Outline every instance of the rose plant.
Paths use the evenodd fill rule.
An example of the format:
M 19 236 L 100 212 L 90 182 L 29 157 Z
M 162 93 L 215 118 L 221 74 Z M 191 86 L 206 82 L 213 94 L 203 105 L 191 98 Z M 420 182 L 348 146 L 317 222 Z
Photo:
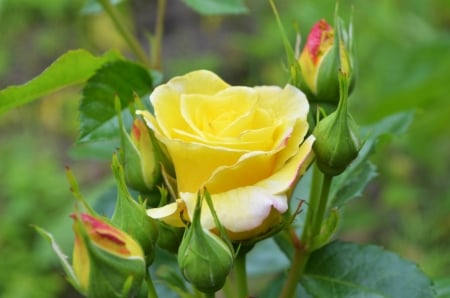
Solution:
M 168 297 L 168 290 L 182 297 L 212 297 L 220 290 L 221 296 L 243 298 L 257 294 L 263 297 L 435 297 L 430 279 L 414 264 L 378 247 L 334 240 L 343 204 L 360 194 L 375 173 L 375 166 L 367 159 L 379 137 L 387 133 L 401 132 L 408 114 L 399 114 L 365 129 L 359 129 L 348 111 L 348 100 L 355 78 L 351 23 L 347 32 L 336 13 L 334 27 L 322 20 L 314 26 L 300 57 L 295 55 L 274 3 L 270 0 L 284 43 L 290 72 L 287 84 L 282 87 L 268 84 L 254 87 L 230 85 L 210 70 L 200 69 L 166 80 L 161 78 L 161 48 L 166 1 L 159 0 L 155 33 L 151 40 L 153 54 L 149 58 L 138 41 L 128 30 L 115 6 L 108 0 L 99 0 L 97 4 L 107 13 L 138 59 L 136 63 L 113 51 L 98 58 L 82 50 L 69 52 L 61 57 L 36 79 L 27 84 L 0 91 L 0 113 L 60 88 L 85 80 L 80 108 L 80 143 L 99 150 L 94 153 L 96 158 L 113 155 L 112 166 L 118 191 L 111 219 L 100 216 L 81 195 L 73 175 L 68 170 L 68 177 L 76 202 L 74 216 L 75 243 L 72 268 L 50 233 L 35 227 L 50 243 L 61 260 L 69 280 L 80 293 L 89 297 Z M 196 11 L 205 14 L 243 13 L 247 10 L 242 1 L 226 0 L 216 3 L 206 0 L 184 1 Z M 270 257 L 276 257 L 277 264 L 263 264 L 271 278 L 267 287 L 255 289 L 247 286 L 253 253 L 262 264 Z M 328 104 L 326 113 L 318 103 Z M 363 146 L 359 135 L 365 137 Z

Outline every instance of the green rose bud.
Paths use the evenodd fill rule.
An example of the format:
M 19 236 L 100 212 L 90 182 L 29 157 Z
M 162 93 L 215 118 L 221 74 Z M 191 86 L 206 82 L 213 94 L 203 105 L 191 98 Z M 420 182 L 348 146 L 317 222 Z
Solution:
M 233 265 L 234 259 L 234 254 L 230 243 L 210 231 L 203 228 L 200 222 L 201 207 L 203 198 L 199 193 L 191 225 L 187 228 L 178 252 L 178 263 L 185 278 L 201 291 L 207 293 L 212 293 L 221 289 Z
M 141 192 L 147 192 L 152 189 L 157 181 L 160 180 L 160 166 L 155 158 L 154 149 L 150 132 L 141 119 L 135 119 L 133 123 L 130 136 L 127 134 L 123 128 L 122 131 L 122 146 L 124 153 L 125 175 L 127 183 L 131 188 Z
M 336 16 L 336 31 L 323 19 L 316 23 L 313 27 L 307 39 L 306 44 L 298 60 L 300 67 L 302 80 L 300 80 L 300 89 L 306 93 L 309 100 L 314 102 L 331 103 L 337 103 L 339 99 L 339 91 L 338 70 L 341 69 L 348 73 L 353 73 L 354 64 L 352 50 L 352 36 L 351 30 L 345 32 Z M 351 81 L 353 85 L 354 77 L 351 76 Z
M 77 288 L 87 296 L 93 298 L 116 297 L 133 297 L 140 290 L 142 282 L 145 276 L 146 269 L 143 252 L 138 243 L 129 235 L 113 226 L 101 218 L 87 214 L 73 214 L 74 223 L 73 227 L 75 234 L 75 242 L 73 254 L 73 271 L 76 278 Z
M 153 194 L 158 192 L 156 187 L 162 183 L 162 166 L 170 172 L 173 167 L 168 156 L 165 152 L 162 146 L 155 137 L 153 131 L 150 130 L 141 119 L 136 118 L 133 123 L 130 134 L 126 131 L 120 113 L 119 116 L 119 122 L 121 134 L 121 145 L 123 152 L 123 159 L 125 178 L 128 186 L 146 195 L 147 199 L 152 199 L 156 201 L 147 202 L 152 206 L 158 205 L 157 197 Z
M 125 231 L 138 241 L 144 252 L 147 264 L 151 263 L 154 257 L 154 246 L 157 240 L 158 234 L 158 228 L 155 220 L 147 216 L 145 202 L 139 203 L 135 200 L 133 198 L 129 192 L 125 181 L 123 168 L 119 161 L 117 156 L 113 155 L 112 167 L 114 172 L 118 189 L 118 195 L 114 212 L 112 218 L 112 222 Z
M 351 115 L 349 114 L 347 104 L 349 80 L 347 75 L 343 73 L 339 73 L 340 90 L 341 98 L 337 110 L 326 117 L 319 122 L 313 132 L 313 134 L 316 138 L 313 148 L 315 154 L 318 167 L 324 173 L 331 176 L 336 176 L 343 172 L 347 167 L 357 156 L 361 145 L 357 126 Z

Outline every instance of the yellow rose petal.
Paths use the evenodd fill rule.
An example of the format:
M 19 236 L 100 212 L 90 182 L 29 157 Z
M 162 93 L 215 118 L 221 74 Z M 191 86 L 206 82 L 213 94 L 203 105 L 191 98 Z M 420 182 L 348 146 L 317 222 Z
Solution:
M 261 109 L 272 111 L 274 119 L 288 120 L 301 119 L 306 120 L 307 114 L 309 110 L 308 102 L 304 93 L 294 86 L 288 84 L 282 89 L 278 87 L 270 86 L 260 86 L 255 88 L 259 95 L 260 102 L 259 103 Z
M 137 115 L 141 115 L 149 128 L 153 130 L 156 133 L 161 135 L 163 132 L 161 130 L 157 121 L 154 117 L 149 111 L 143 110 L 139 110 L 135 112 Z
M 196 143 L 188 143 L 176 140 L 160 139 L 165 145 L 172 159 L 177 177 L 178 192 L 196 192 L 203 187 L 213 173 L 218 167 L 232 165 L 242 156 L 243 152 L 238 150 L 234 150 L 226 148 L 218 148 Z
M 279 213 L 284 213 L 288 208 L 287 199 L 285 195 L 278 195 L 269 193 L 266 189 L 254 186 L 248 186 L 231 190 L 227 192 L 211 195 L 214 208 L 222 225 L 228 230 L 232 232 L 243 232 L 258 228 L 271 213 L 272 208 L 276 209 Z M 213 229 L 215 226 L 214 220 L 206 204 L 202 207 L 201 220 L 202 226 L 207 229 Z M 197 195 L 196 193 L 180 193 L 181 198 L 185 201 L 188 214 L 191 218 L 194 211 Z
M 314 157 L 312 149 L 313 144 L 315 139 L 313 135 L 310 135 L 303 143 L 298 150 L 297 154 L 293 157 L 278 171 L 268 178 L 261 181 L 256 184 L 255 185 L 266 189 L 272 193 L 281 193 L 287 191 L 288 189 L 295 181 L 299 176 L 303 175 L 307 168 L 310 164 Z
M 186 226 L 182 219 L 183 213 L 186 214 L 186 209 L 185 204 L 182 200 L 178 199 L 176 202 L 168 204 L 164 206 L 156 208 L 152 208 L 147 210 L 147 215 L 153 218 L 162 220 L 168 224 L 175 227 L 181 227 Z
M 225 129 L 238 118 L 244 114 L 248 114 L 248 111 L 253 109 L 257 99 L 256 94 L 252 88 L 244 87 L 231 87 L 212 96 L 199 94 L 189 94 L 181 96 L 181 112 L 185 120 L 191 127 L 195 131 L 200 135 L 206 136 L 208 133 L 215 136 L 219 136 L 223 135 L 223 130 Z
M 293 86 L 288 84 L 283 89 L 273 86 L 263 86 L 255 87 L 259 95 L 259 109 L 269 112 L 274 122 L 273 126 L 278 128 L 274 133 L 272 140 L 273 144 L 272 148 L 276 148 L 283 145 L 287 138 L 290 134 L 295 123 L 300 120 L 307 126 L 306 120 L 309 107 L 306 97 L 300 90 Z
M 179 93 L 182 94 L 199 94 L 212 95 L 217 93 L 231 86 L 222 80 L 218 75 L 210 71 L 206 70 L 196 70 L 189 73 L 185 75 L 172 78 L 167 84 L 168 85 Z
M 255 151 L 242 155 L 240 159 L 233 164 L 228 166 L 217 167 L 214 171 L 210 179 L 206 182 L 206 186 L 211 193 L 223 192 L 239 187 L 253 185 L 259 181 L 268 177 L 272 174 L 276 158 L 276 151 L 269 152 Z
M 218 137 L 207 133 L 205 137 L 179 130 L 176 131 L 178 138 L 186 142 L 192 142 L 200 144 L 204 144 L 207 146 L 214 147 L 220 150 L 224 148 L 226 150 L 235 150 L 245 152 L 259 150 L 271 150 L 273 146 L 273 136 L 277 128 L 275 127 L 269 127 L 258 130 L 247 130 L 243 131 L 236 137 Z
M 287 160 L 288 160 L 298 152 L 300 144 L 302 143 L 305 136 L 308 130 L 308 125 L 306 121 L 298 120 L 294 125 L 293 131 L 287 139 L 286 145 L 284 149 L 278 154 L 277 153 L 277 158 L 276 162 L 274 166 L 274 171 L 276 171 L 282 167 L 283 167 Z
M 189 129 L 189 127 L 181 115 L 180 108 L 180 94 L 171 85 L 167 84 L 166 85 L 162 85 L 156 88 L 150 96 L 151 101 L 154 109 L 155 120 L 160 128 L 162 133 L 166 136 L 170 137 L 174 137 L 174 129 Z
M 173 133 L 175 128 L 185 130 L 183 129 L 189 130 L 189 127 L 181 115 L 180 100 L 181 94 L 197 94 L 212 95 L 230 86 L 226 83 L 215 74 L 206 70 L 197 70 L 186 75 L 173 78 L 166 84 L 158 86 L 151 94 L 150 99 L 154 109 L 154 113 L 159 125 L 165 136 L 174 137 Z
M 79 284 L 82 289 L 87 291 L 89 284 L 90 264 L 89 257 L 86 245 L 83 240 L 81 236 L 76 233 L 75 236 L 75 243 L 73 251 L 73 259 L 72 261 L 73 265 L 73 269 L 76 276 L 78 278 Z
M 188 141 L 194 141 L 214 146 L 250 151 L 257 150 L 270 150 L 272 146 L 274 136 L 278 123 L 274 122 L 272 116 L 265 111 L 258 108 L 259 101 L 256 93 L 253 88 L 243 87 L 231 87 L 218 93 L 214 96 L 210 96 L 195 94 L 182 95 L 181 100 L 181 104 L 182 114 L 191 129 L 183 131 L 176 130 L 181 139 Z
M 299 147 L 307 130 L 307 125 L 302 121 L 297 121 L 293 132 L 287 139 L 285 147 L 281 147 L 277 150 L 265 152 L 255 151 L 244 154 L 236 163 L 230 166 L 223 166 L 216 169 L 205 186 L 212 192 L 221 192 L 229 190 L 236 187 L 240 187 L 254 184 L 270 176 L 281 168 L 285 166 L 286 162 L 295 155 L 303 154 L 306 155 L 311 151 L 312 139 L 306 140 L 304 145 L 300 148 Z M 296 177 L 294 175 L 292 179 Z

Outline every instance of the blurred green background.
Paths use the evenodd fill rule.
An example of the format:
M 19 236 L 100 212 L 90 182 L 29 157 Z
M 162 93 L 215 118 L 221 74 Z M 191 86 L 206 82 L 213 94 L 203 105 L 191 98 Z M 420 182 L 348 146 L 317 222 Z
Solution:
M 368 124 L 392 113 L 404 110 L 415 110 L 415 119 L 406 135 L 380 143 L 372 160 L 378 165 L 379 175 L 368 187 L 363 197 L 351 202 L 346 209 L 339 233 L 339 238 L 365 243 L 376 243 L 418 263 L 423 270 L 435 280 L 450 277 L 450 137 L 449 133 L 450 97 L 450 1 L 441 0 L 399 0 L 359 1 L 340 1 L 340 13 L 347 21 L 353 3 L 354 11 L 354 28 L 359 75 L 355 91 L 350 99 L 352 113 L 360 124 Z M 109 185 L 110 178 L 109 161 L 82 160 L 70 150 L 77 137 L 77 108 L 80 88 L 70 88 L 0 116 L 0 297 L 79 297 L 66 283 L 60 266 L 47 245 L 29 225 L 37 224 L 54 233 L 66 252 L 71 252 L 70 214 L 74 204 L 64 174 L 64 165 L 70 165 L 78 178 L 83 191 L 90 200 L 95 200 Z M 166 78 L 198 68 L 209 68 L 221 74 L 230 84 L 285 84 L 287 77 L 284 62 L 284 51 L 278 29 L 267 1 L 247 1 L 251 14 L 225 17 L 200 17 L 180 1 L 168 1 L 163 67 Z M 69 1 L 0 0 L 0 88 L 26 82 L 38 74 L 61 54 L 70 49 L 85 48 L 97 55 L 110 48 L 119 48 L 125 55 L 133 57 L 104 14 L 81 14 L 85 0 Z M 304 37 L 314 23 L 321 18 L 333 21 L 335 1 L 280 1 L 276 3 L 293 42 L 295 37 L 294 22 Z M 153 32 L 156 0 L 132 0 L 119 5 L 128 23 L 146 46 L 146 32 Z

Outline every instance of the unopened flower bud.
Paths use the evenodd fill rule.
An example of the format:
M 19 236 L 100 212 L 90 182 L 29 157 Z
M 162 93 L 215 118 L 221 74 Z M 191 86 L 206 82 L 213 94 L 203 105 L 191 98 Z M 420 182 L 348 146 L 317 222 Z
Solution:
M 203 228 L 200 222 L 200 211 L 202 202 L 202 198 L 199 194 L 194 213 L 192 223 L 187 229 L 180 246 L 178 253 L 178 262 L 184 277 L 198 289 L 203 292 L 208 293 L 212 293 L 222 288 L 229 273 L 233 265 L 234 259 L 234 254 L 230 243 L 210 231 Z
M 75 242 L 73 256 L 73 270 L 78 283 L 78 287 L 83 293 L 89 297 L 97 298 L 112 297 L 132 297 L 140 288 L 145 275 L 146 269 L 143 252 L 138 243 L 129 235 L 113 226 L 101 218 L 86 214 L 75 214 L 72 216 L 75 221 L 73 227 L 75 234 Z
M 145 202 L 139 203 L 135 200 L 133 198 L 128 190 L 125 180 L 123 168 L 118 159 L 117 155 L 113 155 L 112 167 L 116 178 L 116 182 L 118 189 L 118 194 L 116 204 L 112 218 L 112 222 L 125 231 L 138 241 L 144 252 L 147 263 L 148 265 L 152 262 L 154 255 L 154 246 L 157 240 L 158 234 L 158 228 L 155 220 L 147 216 Z
M 337 103 L 339 100 L 339 91 L 338 70 L 342 69 L 347 72 L 353 74 L 353 62 L 351 34 L 351 30 L 345 32 L 340 24 L 336 22 L 337 28 L 333 29 L 326 21 L 322 19 L 314 25 L 308 36 L 305 46 L 298 60 L 300 66 L 302 79 L 299 86 L 307 95 L 308 99 L 314 102 L 320 102 Z M 355 80 L 352 75 L 351 81 Z
M 360 141 L 358 129 L 354 120 L 348 111 L 347 103 L 349 78 L 344 74 L 339 73 L 339 77 L 341 97 L 337 110 L 326 117 L 319 122 L 313 132 L 316 140 L 313 146 L 318 167 L 324 173 L 331 176 L 336 176 L 343 172 L 352 161 L 357 157 L 360 147 Z
M 131 133 L 128 134 L 122 124 L 121 134 L 123 153 L 123 158 L 126 183 L 132 188 L 142 193 L 148 193 L 152 191 L 157 191 L 156 186 L 162 182 L 161 165 L 171 167 L 170 163 L 167 156 L 162 149 L 159 143 L 152 132 L 141 119 L 136 118 L 133 123 Z M 149 202 L 152 204 L 157 204 L 157 202 Z

